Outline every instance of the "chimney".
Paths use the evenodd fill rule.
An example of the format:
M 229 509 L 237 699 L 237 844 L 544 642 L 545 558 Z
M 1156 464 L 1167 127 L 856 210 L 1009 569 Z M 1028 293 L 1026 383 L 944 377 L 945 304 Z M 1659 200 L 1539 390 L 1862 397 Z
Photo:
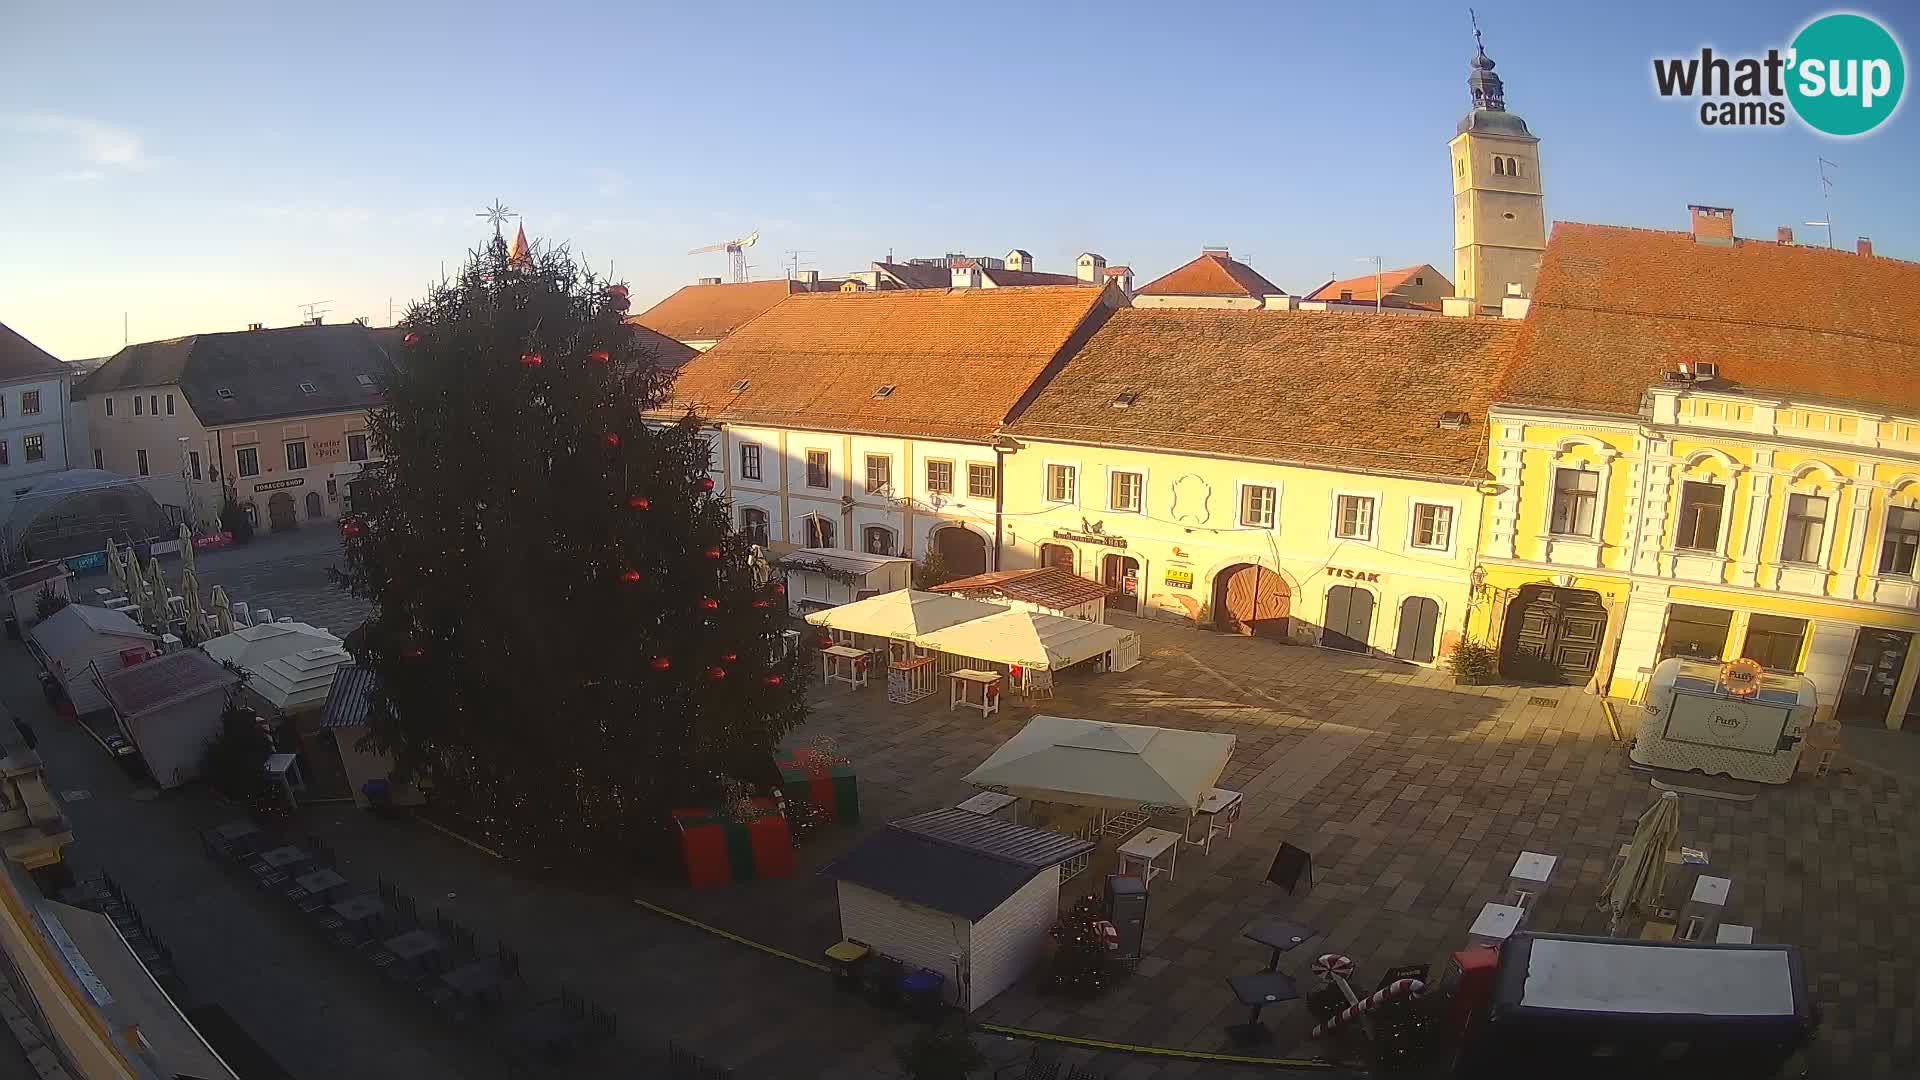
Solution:
M 253 322 L 248 324 L 247 330 L 252 331 L 260 331 L 264 329 L 264 324 L 260 322 Z
M 1794 243 L 1793 231 L 1789 226 L 1781 226 L 1776 228 L 1776 242 L 1781 245 L 1790 245 Z
M 319 315 L 315 315 L 308 318 L 306 325 L 313 326 L 320 326 L 323 322 L 323 317 Z
M 975 288 L 981 287 L 981 270 L 970 260 L 962 258 L 950 267 L 951 287 L 956 289 Z
M 1866 257 L 1870 257 L 1874 254 L 1872 242 L 1869 237 L 1858 237 L 1856 241 L 1856 253 L 1861 256 Z
M 1501 317 L 1511 319 L 1524 319 L 1530 307 L 1530 300 L 1525 296 L 1522 282 L 1509 282 L 1507 286 L 1507 295 L 1502 299 L 1501 310 Z
M 1733 209 L 1690 204 L 1692 234 L 1697 243 L 1730 247 L 1734 242 Z
M 1222 247 L 1202 247 L 1201 257 L 1214 256 L 1224 259 L 1232 259 L 1228 247 L 1220 246 Z
M 792 276 L 794 281 L 810 286 L 817 285 L 819 281 L 819 271 L 815 269 L 808 269 L 804 270 L 796 269 Z
M 1077 277 L 1080 282 L 1089 284 L 1104 285 L 1105 279 L 1106 261 L 1103 256 L 1090 252 L 1080 254 L 1077 260 Z
M 721 278 L 717 276 L 712 277 L 701 277 L 696 279 L 696 284 L 704 286 L 707 285 L 717 285 L 721 284 Z

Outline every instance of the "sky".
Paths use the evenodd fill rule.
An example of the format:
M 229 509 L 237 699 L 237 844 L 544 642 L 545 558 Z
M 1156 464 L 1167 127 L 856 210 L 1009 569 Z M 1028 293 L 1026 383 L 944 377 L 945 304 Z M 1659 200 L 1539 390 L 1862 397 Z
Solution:
M 495 198 L 521 212 L 530 237 L 559 244 L 632 286 L 637 310 L 700 276 L 726 274 L 725 255 L 685 252 L 758 229 L 753 276 L 778 278 L 793 261 L 831 277 L 881 258 L 1031 250 L 1040 270 L 1067 272 L 1081 250 L 1133 267 L 1140 284 L 1219 244 L 1292 293 L 1371 270 L 1367 257 L 1452 270 L 1447 141 L 1468 104 L 1465 80 L 1473 45 L 1466 6 L 1387 2 L 1353 5 L 1074 3 L 819 4 L 574 2 L 556 5 L 153 3 L 11 0 L 0 12 L 0 319 L 64 360 L 107 355 L 127 341 L 299 322 L 305 302 L 322 301 L 328 322 L 364 316 L 383 326 L 489 235 L 477 212 Z M 1734 207 L 1739 234 L 1771 238 L 1778 224 L 1823 241 L 1819 156 L 1834 161 L 1831 213 L 1838 244 L 1869 234 L 1880 254 L 1920 260 L 1920 214 L 1910 194 L 1920 169 L 1920 109 L 1911 102 L 1871 136 L 1838 142 L 1799 126 L 1718 131 L 1700 126 L 1695 106 L 1654 95 L 1651 58 L 1779 47 L 1825 6 L 1771 2 L 1552 4 L 1481 0 L 1475 6 L 1511 109 L 1539 136 L 1548 218 L 1684 230 L 1689 202 Z M 1855 8 L 1891 27 L 1915 64 L 1920 8 L 1889 1 Z

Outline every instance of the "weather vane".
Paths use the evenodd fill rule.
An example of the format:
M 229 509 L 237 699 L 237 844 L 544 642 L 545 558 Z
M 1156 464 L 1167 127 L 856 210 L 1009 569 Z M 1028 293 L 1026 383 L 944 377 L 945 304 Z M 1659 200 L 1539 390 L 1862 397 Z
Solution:
M 1479 53 L 1484 54 L 1484 49 L 1481 31 L 1477 23 L 1477 16 L 1473 8 L 1469 7 L 1469 11 L 1470 21 L 1473 27 L 1473 33 L 1476 40 L 1476 48 Z
M 507 221 L 518 215 L 496 198 L 492 204 L 476 215 L 486 219 L 495 227 L 496 235 L 500 234 L 501 226 Z

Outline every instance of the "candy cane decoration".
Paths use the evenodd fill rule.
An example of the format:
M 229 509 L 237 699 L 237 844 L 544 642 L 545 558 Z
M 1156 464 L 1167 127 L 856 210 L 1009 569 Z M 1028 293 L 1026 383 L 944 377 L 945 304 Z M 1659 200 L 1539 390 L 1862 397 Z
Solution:
M 1340 954 L 1327 953 L 1317 958 L 1310 967 L 1313 974 L 1329 981 L 1335 978 L 1344 978 L 1353 974 L 1354 964 L 1351 958 Z
M 1376 1011 L 1381 1005 L 1389 1001 L 1417 997 L 1425 994 L 1425 984 L 1419 979 L 1400 979 L 1392 983 L 1312 1029 L 1311 1037 L 1317 1039 L 1338 1029 L 1364 1013 Z

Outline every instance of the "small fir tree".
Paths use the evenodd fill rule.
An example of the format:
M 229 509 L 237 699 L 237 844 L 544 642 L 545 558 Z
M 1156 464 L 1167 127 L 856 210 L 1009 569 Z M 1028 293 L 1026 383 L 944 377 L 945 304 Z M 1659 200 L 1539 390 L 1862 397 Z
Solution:
M 1097 897 L 1089 895 L 1078 900 L 1069 914 L 1060 918 L 1050 933 L 1055 945 L 1048 987 L 1053 991 L 1083 998 L 1095 997 L 1118 977 L 1119 966 L 1096 924 L 1105 919 Z
M 70 600 L 54 591 L 52 585 L 48 584 L 42 587 L 36 595 L 35 604 L 36 616 L 37 620 L 43 620 L 69 606 Z
M 368 423 L 386 461 L 355 484 L 355 514 L 342 523 L 344 566 L 335 580 L 374 604 L 359 660 L 378 675 L 368 746 L 394 755 L 396 778 L 422 779 L 445 807 L 516 856 L 538 853 L 544 863 L 634 849 L 674 805 L 715 804 L 723 776 L 763 773 L 780 737 L 804 719 L 807 651 L 774 660 L 784 612 L 783 586 L 757 584 L 726 505 L 713 493 L 708 446 L 692 416 L 661 425 L 642 418 L 667 403 L 670 378 L 625 322 L 626 288 L 602 284 L 560 248 L 513 259 L 498 239 L 410 311 L 383 408 Z
M 928 543 L 925 559 L 918 567 L 918 580 L 917 588 L 924 590 L 933 589 L 949 580 L 951 576 L 945 566 L 943 557 L 937 544 Z

